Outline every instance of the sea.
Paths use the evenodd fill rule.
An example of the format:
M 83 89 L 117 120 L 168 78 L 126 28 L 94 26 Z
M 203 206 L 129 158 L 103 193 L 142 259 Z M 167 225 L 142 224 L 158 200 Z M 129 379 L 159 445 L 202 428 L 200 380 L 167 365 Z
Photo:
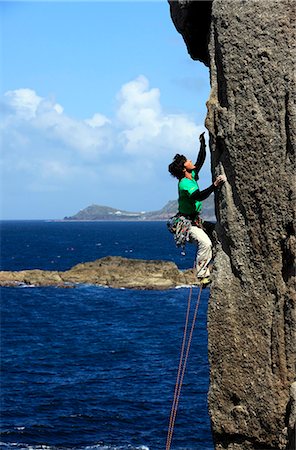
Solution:
M 1 288 L 1 423 L 0 448 L 6 450 L 64 450 L 165 450 L 167 434 L 182 341 L 189 290 L 185 285 L 166 291 L 119 289 L 88 285 L 79 285 L 73 288 L 23 286 Z M 175 247 L 172 235 L 168 231 L 165 222 L 87 222 L 40 221 L 2 221 L 1 226 L 1 270 L 45 269 L 50 270 L 66 270 L 77 264 L 112 255 L 134 258 L 174 261 L 180 269 L 192 268 L 195 249 L 189 245 L 185 256 Z M 202 293 L 181 393 L 171 448 L 175 450 L 214 450 L 207 405 L 207 394 L 209 383 L 209 369 L 207 355 L 207 306 L 210 292 L 207 287 Z M 196 301 L 199 288 L 193 288 L 192 302 Z

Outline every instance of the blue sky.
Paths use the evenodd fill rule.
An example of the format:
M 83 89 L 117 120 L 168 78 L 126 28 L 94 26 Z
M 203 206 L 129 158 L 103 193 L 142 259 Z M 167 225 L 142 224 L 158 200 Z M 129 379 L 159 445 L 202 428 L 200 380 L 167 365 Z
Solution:
M 177 182 L 168 174 L 167 167 L 176 153 L 183 153 L 194 160 L 199 146 L 198 135 L 205 130 L 206 103 L 209 93 L 209 72 L 203 64 L 191 60 L 181 37 L 175 29 L 171 20 L 167 0 L 160 1 L 102 2 L 1 2 L 1 131 L 2 219 L 59 219 L 73 214 L 91 204 L 99 204 L 132 211 L 147 211 L 160 209 L 168 201 L 177 198 Z M 209 166 L 210 158 L 208 153 L 206 163 L 201 173 L 201 188 L 206 187 L 211 181 Z

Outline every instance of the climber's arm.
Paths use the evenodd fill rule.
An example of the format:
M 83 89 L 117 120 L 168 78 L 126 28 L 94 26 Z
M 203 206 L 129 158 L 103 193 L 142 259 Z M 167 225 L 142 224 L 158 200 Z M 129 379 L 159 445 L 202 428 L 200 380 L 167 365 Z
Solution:
M 202 201 L 209 197 L 211 193 L 226 181 L 226 177 L 223 175 L 219 175 L 215 180 L 212 185 L 205 189 L 201 191 L 198 189 L 195 190 L 190 196 L 191 199 L 195 200 Z
M 198 174 L 205 160 L 206 156 L 206 146 L 205 142 L 204 133 L 202 133 L 199 138 L 200 142 L 200 149 L 198 154 L 197 159 L 195 163 L 195 179 L 198 179 Z

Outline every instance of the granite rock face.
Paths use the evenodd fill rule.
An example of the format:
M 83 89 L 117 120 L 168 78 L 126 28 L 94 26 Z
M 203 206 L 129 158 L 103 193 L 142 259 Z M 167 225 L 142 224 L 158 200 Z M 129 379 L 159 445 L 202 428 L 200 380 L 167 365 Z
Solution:
M 216 197 L 217 233 L 219 242 L 214 265 L 214 280 L 211 291 L 208 320 L 211 375 L 209 397 L 209 406 L 216 450 L 293 449 L 295 441 L 295 403 L 290 398 L 290 389 L 295 377 L 296 322 L 295 317 L 295 157 L 295 2 L 288 0 L 214 0 L 211 5 L 210 27 L 204 39 L 210 39 L 208 48 L 211 86 L 206 123 L 210 136 L 213 175 L 226 174 L 228 181 Z M 198 12 L 198 1 L 193 15 L 191 1 L 170 2 L 174 23 L 178 23 L 177 16 L 186 17 L 187 25 L 182 24 L 183 29 L 189 30 L 199 26 L 202 9 Z M 200 42 L 193 33 L 188 49 L 194 59 L 199 53 Z
M 196 280 L 193 270 L 180 271 L 174 263 L 168 261 L 132 259 L 120 257 L 110 256 L 99 259 L 95 261 L 78 264 L 67 271 L 62 272 L 42 270 L 37 269 L 33 270 L 25 270 L 12 272 L 8 271 L 4 271 L 0 272 L 0 286 L 13 287 L 24 284 L 30 286 L 42 286 L 73 287 L 78 284 L 89 284 L 106 286 L 116 288 L 147 289 L 168 289 L 181 285 L 194 284 Z

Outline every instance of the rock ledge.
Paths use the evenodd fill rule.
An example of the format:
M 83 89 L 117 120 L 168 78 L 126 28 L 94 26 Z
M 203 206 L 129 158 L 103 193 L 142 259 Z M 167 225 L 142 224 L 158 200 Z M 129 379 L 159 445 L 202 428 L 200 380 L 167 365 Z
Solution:
M 16 287 L 24 284 L 30 286 L 50 286 L 65 287 L 74 286 L 77 284 L 89 284 L 107 286 L 115 288 L 148 289 L 169 289 L 181 285 L 194 284 L 196 280 L 192 269 L 180 272 L 175 263 L 167 261 L 155 260 L 130 259 L 117 256 L 109 256 L 91 262 L 83 263 L 77 265 L 66 271 L 52 271 L 36 269 L 17 271 L 0 271 L 0 286 L 12 287 Z

